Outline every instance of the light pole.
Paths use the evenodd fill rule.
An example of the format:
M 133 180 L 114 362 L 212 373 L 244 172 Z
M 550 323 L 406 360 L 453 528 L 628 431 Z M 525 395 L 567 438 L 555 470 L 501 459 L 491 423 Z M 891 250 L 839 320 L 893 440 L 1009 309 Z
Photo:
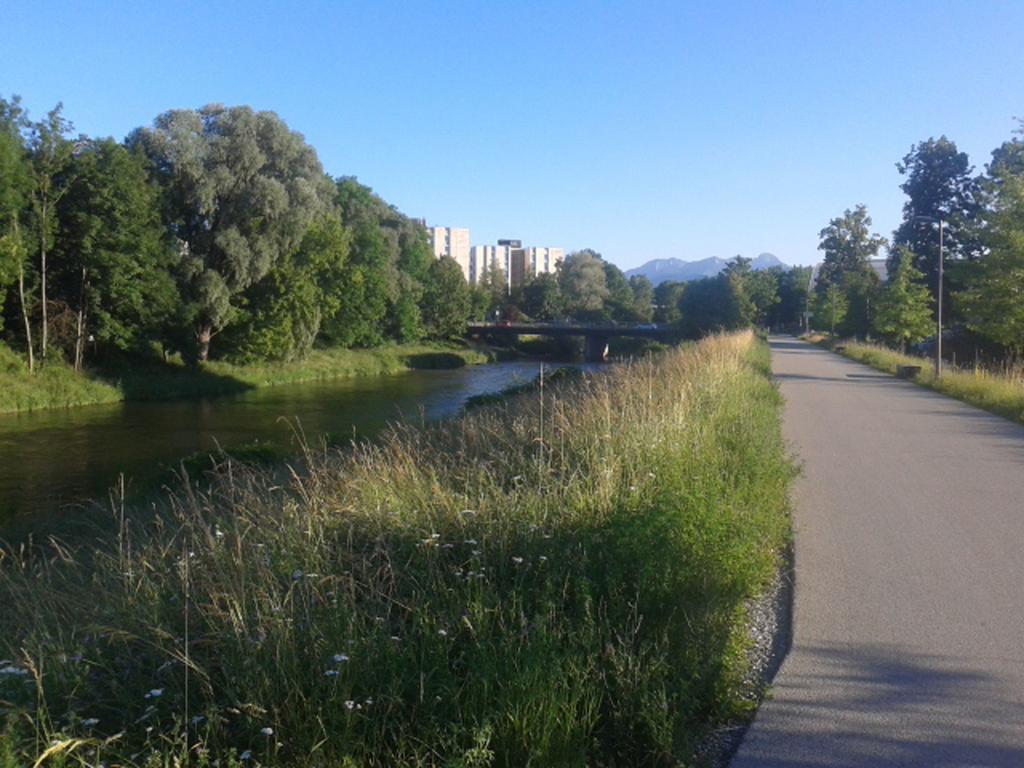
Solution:
M 938 282 L 937 289 L 937 327 L 935 361 L 935 374 L 936 378 L 940 377 L 942 372 L 942 312 L 943 304 L 944 242 L 944 219 L 928 216 L 914 216 L 915 220 L 939 224 Z

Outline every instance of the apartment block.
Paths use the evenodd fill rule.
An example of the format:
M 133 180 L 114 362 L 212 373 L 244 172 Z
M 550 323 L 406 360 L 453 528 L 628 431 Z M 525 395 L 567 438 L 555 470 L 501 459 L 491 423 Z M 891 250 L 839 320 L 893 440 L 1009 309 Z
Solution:
M 468 228 L 427 226 L 426 230 L 435 258 L 447 256 L 455 260 L 460 267 L 467 281 L 472 282 L 470 275 L 471 254 L 470 241 L 470 233 Z
M 522 284 L 538 274 L 545 273 L 554 273 L 564 256 L 564 250 L 560 248 L 534 247 L 523 247 L 520 240 L 502 239 L 495 245 L 481 245 L 472 247 L 470 254 L 469 282 L 474 285 L 479 284 L 489 269 L 497 268 L 502 272 L 507 292 Z

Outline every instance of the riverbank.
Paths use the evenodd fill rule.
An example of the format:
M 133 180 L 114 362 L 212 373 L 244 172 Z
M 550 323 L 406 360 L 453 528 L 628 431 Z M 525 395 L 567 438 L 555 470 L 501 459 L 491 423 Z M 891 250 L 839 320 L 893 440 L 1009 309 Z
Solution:
M 192 369 L 175 360 L 165 363 L 159 360 L 123 362 L 100 370 L 77 372 L 64 363 L 47 363 L 31 374 L 21 357 L 0 344 L 0 412 L 7 413 L 125 401 L 168 400 L 235 393 L 255 388 L 327 379 L 387 375 L 411 369 L 452 368 L 492 361 L 494 354 L 484 348 L 439 343 L 431 344 L 390 345 L 371 349 L 316 349 L 304 358 L 295 362 L 242 365 L 213 361 Z
M 3 553 L 0 563 L 0 658 L 11 659 L 0 678 L 7 728 L 0 741 L 0 764 L 32 763 L 47 749 L 74 764 L 168 765 L 195 756 L 285 766 L 320 764 L 366 766 L 668 764 L 688 760 L 710 727 L 748 710 L 745 603 L 772 582 L 789 535 L 787 490 L 793 471 L 780 436 L 780 399 L 767 374 L 767 350 L 748 334 L 723 337 L 476 409 L 459 420 L 422 428 L 399 427 L 344 454 L 309 453 L 305 472 L 290 479 L 235 465 L 204 493 L 182 492 L 172 499 L 162 525 L 140 524 L 129 511 L 117 540 L 95 549 Z
M 1024 370 L 1019 368 L 997 373 L 980 368 L 965 370 L 946 365 L 940 378 L 935 376 L 933 359 L 904 354 L 880 345 L 840 340 L 832 340 L 822 334 L 805 337 L 810 342 L 881 371 L 895 375 L 899 366 L 917 366 L 922 370 L 911 380 L 920 385 L 1017 422 L 1024 424 Z

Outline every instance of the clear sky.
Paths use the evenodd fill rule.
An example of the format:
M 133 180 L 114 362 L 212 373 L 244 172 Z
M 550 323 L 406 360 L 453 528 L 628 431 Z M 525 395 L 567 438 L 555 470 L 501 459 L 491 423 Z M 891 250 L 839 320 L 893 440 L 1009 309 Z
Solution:
M 1024 2 L 690 2 L 361 2 L 56 2 L 5 0 L 0 4 L 0 95 L 20 94 L 34 117 L 61 101 L 80 133 L 121 137 L 168 109 L 217 102 L 273 110 L 315 146 L 327 173 L 357 176 L 404 212 L 435 224 L 470 227 L 474 245 L 514 236 L 528 244 L 595 248 L 624 269 L 669 255 L 689 259 L 771 251 L 790 264 L 816 261 L 817 232 L 834 216 L 860 202 L 867 204 L 877 230 L 888 236 L 897 224 L 903 199 L 895 164 L 916 141 L 946 133 L 980 169 L 1024 114 Z

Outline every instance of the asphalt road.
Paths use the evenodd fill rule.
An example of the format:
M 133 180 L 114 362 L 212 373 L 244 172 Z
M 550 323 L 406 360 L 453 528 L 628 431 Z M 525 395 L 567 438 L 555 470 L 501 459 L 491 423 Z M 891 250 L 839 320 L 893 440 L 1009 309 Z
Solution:
M 733 768 L 848 766 L 1024 766 L 1024 427 L 786 337 L 771 339 L 773 367 L 786 400 L 784 432 L 805 468 L 795 487 L 795 586 L 793 647 L 775 678 L 770 699 L 763 704 L 732 762 Z

